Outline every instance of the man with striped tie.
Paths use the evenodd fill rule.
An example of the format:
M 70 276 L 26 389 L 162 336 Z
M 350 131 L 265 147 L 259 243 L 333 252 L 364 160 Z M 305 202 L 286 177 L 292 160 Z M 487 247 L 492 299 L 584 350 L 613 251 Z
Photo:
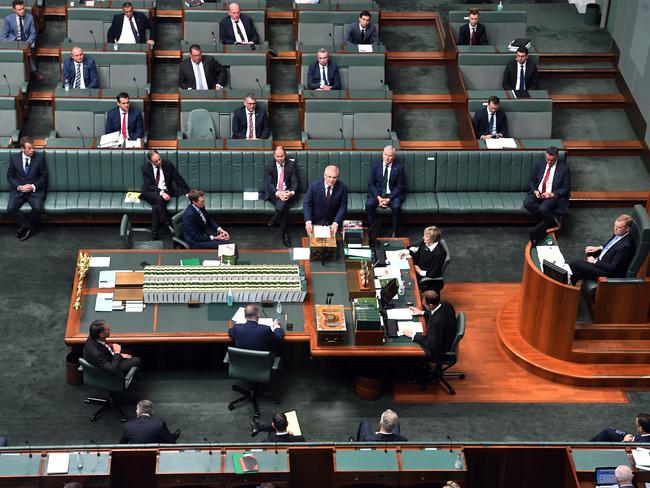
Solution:
M 74 46 L 71 51 L 71 57 L 64 62 L 62 70 L 62 80 L 64 85 L 68 85 L 72 88 L 76 89 L 99 88 L 99 81 L 97 69 L 95 62 L 92 57 L 86 56 L 82 49 L 78 46 Z

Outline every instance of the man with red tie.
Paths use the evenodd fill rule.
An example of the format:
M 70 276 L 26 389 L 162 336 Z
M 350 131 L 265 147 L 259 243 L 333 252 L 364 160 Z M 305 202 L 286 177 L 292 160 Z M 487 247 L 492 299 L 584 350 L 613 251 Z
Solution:
M 475 9 L 469 10 L 468 19 L 468 23 L 463 25 L 459 29 L 458 40 L 457 45 L 487 45 L 488 41 L 485 26 L 479 23 L 479 11 Z
M 557 209 L 565 212 L 569 204 L 571 182 L 570 177 L 570 171 L 565 161 L 558 161 L 558 148 L 549 146 L 545 151 L 545 162 L 538 161 L 533 167 L 529 181 L 529 192 L 524 201 L 524 207 L 531 213 L 539 217 L 547 229 L 555 225 L 553 212 Z
M 144 135 L 144 127 L 142 114 L 137 108 L 130 106 L 129 96 L 126 92 L 122 92 L 117 95 L 117 106 L 106 113 L 106 128 L 105 133 L 107 134 L 119 131 L 123 141 L 141 139 Z
M 271 132 L 269 118 L 266 110 L 257 104 L 256 99 L 254 94 L 250 93 L 245 96 L 244 102 L 244 106 L 234 111 L 232 115 L 232 139 L 245 139 L 249 140 L 262 139 L 269 139 Z
M 325 168 L 324 172 L 323 179 L 311 182 L 305 195 L 303 206 L 303 213 L 307 234 L 311 236 L 313 232 L 313 225 L 330 226 L 330 235 L 334 236 L 341 225 L 347 211 L 348 197 L 348 191 L 346 185 L 339 180 L 339 170 L 337 166 L 330 165 Z
M 265 169 L 265 199 L 274 205 L 276 211 L 267 226 L 279 225 L 282 230 L 282 234 L 283 242 L 286 247 L 291 247 L 291 240 L 288 231 L 287 221 L 288 213 L 298 189 L 298 174 L 295 162 L 291 159 L 287 160 L 285 149 L 281 146 L 277 146 L 274 152 L 274 159 L 268 162 Z

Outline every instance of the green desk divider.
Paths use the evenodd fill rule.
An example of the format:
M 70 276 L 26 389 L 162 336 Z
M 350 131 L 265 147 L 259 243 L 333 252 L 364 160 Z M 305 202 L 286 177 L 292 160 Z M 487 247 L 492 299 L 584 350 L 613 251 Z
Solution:
M 455 449 L 451 451 L 448 449 L 402 449 L 402 469 L 408 471 L 421 471 L 442 470 L 447 471 L 456 469 L 455 464 L 459 454 L 463 455 L 461 449 Z
M 38 477 L 40 472 L 40 462 L 41 460 L 40 453 L 35 452 L 31 458 L 29 454 L 13 453 L 4 453 L 0 454 L 0 477 Z
M 226 457 L 226 473 L 237 473 L 234 463 L 234 459 L 236 454 L 240 455 L 251 451 L 255 456 L 258 462 L 259 468 L 259 473 L 285 472 L 289 472 L 289 458 L 286 450 L 278 450 L 277 453 L 273 450 L 257 450 L 245 451 L 231 451 L 232 455 Z
M 596 467 L 603 467 L 623 465 L 630 465 L 629 460 L 624 448 L 618 449 L 572 449 L 572 455 L 576 471 L 594 471 Z
M 375 471 L 382 472 L 399 470 L 396 451 L 391 449 L 386 451 L 383 448 L 379 449 L 366 449 L 344 450 L 337 450 L 335 455 L 336 457 L 336 464 L 335 469 L 337 472 L 344 471 Z
M 198 473 L 221 473 L 221 456 L 219 451 L 208 452 L 202 451 L 161 451 L 159 457 L 158 474 Z

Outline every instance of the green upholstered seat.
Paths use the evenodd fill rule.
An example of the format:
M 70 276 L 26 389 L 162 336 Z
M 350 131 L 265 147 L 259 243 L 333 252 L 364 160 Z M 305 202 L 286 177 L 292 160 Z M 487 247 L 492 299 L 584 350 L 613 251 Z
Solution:
M 16 43 L 6 43 L 4 45 L 11 44 L 14 49 L 0 49 L 0 73 L 5 76 L 0 81 L 0 95 L 7 96 L 15 96 L 21 93 L 26 94 L 28 89 L 27 74 L 27 66 L 25 62 L 25 53 L 21 50 L 16 48 Z
M 320 0 L 316 3 L 298 3 L 294 0 L 293 5 L 293 10 L 334 10 L 332 11 L 341 10 L 352 10 L 356 11 L 369 10 L 367 11 L 375 10 L 379 10 L 379 6 L 376 1 L 372 0 Z
M 14 97 L 0 97 L 0 146 L 11 146 L 18 141 L 20 132 L 18 128 L 18 121 L 17 102 Z
M 134 241 L 133 236 L 137 233 L 151 236 L 151 230 L 144 228 L 133 228 L 128 215 L 124 213 L 120 227 L 120 235 L 125 249 L 164 249 L 164 244 L 162 240 L 156 240 Z

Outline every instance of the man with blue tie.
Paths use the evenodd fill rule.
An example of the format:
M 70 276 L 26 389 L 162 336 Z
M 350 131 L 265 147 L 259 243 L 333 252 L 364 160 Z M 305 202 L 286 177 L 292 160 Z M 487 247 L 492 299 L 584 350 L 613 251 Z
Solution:
M 33 60 L 35 55 L 34 46 L 36 39 L 37 31 L 32 14 L 26 12 L 26 7 L 23 0 L 13 0 L 12 5 L 13 12 L 4 18 L 1 40 L 7 42 L 17 42 L 19 41 L 26 42 L 31 50 L 30 67 L 33 77 L 39 81 L 43 81 L 44 77 L 37 72 L 36 66 Z
M 28 137 L 21 137 L 20 141 L 21 153 L 11 155 L 7 172 L 7 177 L 11 191 L 7 208 L 8 212 L 18 224 L 17 238 L 23 241 L 28 239 L 35 233 L 43 207 L 47 188 L 47 170 L 45 158 L 43 153 L 35 153 L 32 139 Z M 28 217 L 19 210 L 27 202 L 32 209 L 31 213 Z
M 377 208 L 390 209 L 392 216 L 392 236 L 396 238 L 399 230 L 401 207 L 404 200 L 404 173 L 402 163 L 394 161 L 395 155 L 395 149 L 389 145 L 384 148 L 382 155 L 382 161 L 373 162 L 368 181 L 368 198 L 366 204 L 366 210 L 368 215 L 370 240 L 374 241 L 379 233 L 381 222 L 377 214 Z
M 573 285 L 582 279 L 596 280 L 600 277 L 617 278 L 624 277 L 628 267 L 634 255 L 635 244 L 630 232 L 633 220 L 631 216 L 622 213 L 614 222 L 613 235 L 603 246 L 586 246 L 584 251 L 586 256 L 585 260 L 576 260 L 570 263 L 572 274 L 571 280 Z
M 486 108 L 476 112 L 473 118 L 473 126 L 477 139 L 483 140 L 493 138 L 508 137 L 508 130 L 507 119 L 504 111 L 500 109 L 500 99 L 496 96 L 490 96 L 487 101 Z
M 230 237 L 229 233 L 215 222 L 209 215 L 205 208 L 205 195 L 203 191 L 195 190 L 191 190 L 187 195 L 190 202 L 183 215 L 183 230 L 184 238 L 192 249 L 217 249 L 220 245 L 229 243 Z
M 539 86 L 539 76 L 537 68 L 537 64 L 533 61 L 528 59 L 529 50 L 524 46 L 517 48 L 516 59 L 507 63 L 504 73 L 502 85 L 505 90 L 513 90 L 517 91 L 526 90 L 536 90 Z
M 305 221 L 305 227 L 308 235 L 312 235 L 314 225 L 320 225 L 329 226 L 331 235 L 335 235 L 337 230 L 341 225 L 347 211 L 348 190 L 345 184 L 338 180 L 339 176 L 339 169 L 334 165 L 330 165 L 325 168 L 324 175 L 324 179 L 311 182 L 305 195 L 303 207 L 303 213 Z
M 64 62 L 62 69 L 62 80 L 64 84 L 76 89 L 99 88 L 99 83 L 98 74 L 96 64 L 93 58 L 85 55 L 82 49 L 78 46 L 74 46 L 71 51 L 71 57 Z
M 320 48 L 317 53 L 317 60 L 308 66 L 307 81 L 307 88 L 310 90 L 341 90 L 341 85 L 338 68 L 336 64 L 330 60 L 329 53 L 326 49 Z

